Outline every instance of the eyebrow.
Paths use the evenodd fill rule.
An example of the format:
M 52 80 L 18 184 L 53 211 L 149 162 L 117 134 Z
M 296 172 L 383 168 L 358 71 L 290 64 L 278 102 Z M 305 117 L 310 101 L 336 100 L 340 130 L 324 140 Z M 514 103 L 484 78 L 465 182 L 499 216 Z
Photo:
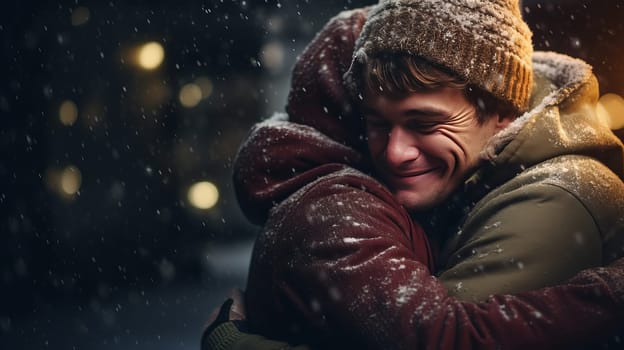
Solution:
M 411 109 L 404 112 L 404 115 L 411 117 L 419 116 L 430 117 L 448 117 L 449 113 L 446 111 L 440 109 L 432 108 L 425 108 L 421 109 Z
M 426 107 L 428 108 L 410 109 L 403 112 L 404 115 L 410 117 L 448 117 L 449 115 L 448 111 L 445 111 L 441 109 Z M 382 114 L 376 109 L 372 107 L 363 104 L 360 108 L 362 114 L 376 116 L 381 116 Z

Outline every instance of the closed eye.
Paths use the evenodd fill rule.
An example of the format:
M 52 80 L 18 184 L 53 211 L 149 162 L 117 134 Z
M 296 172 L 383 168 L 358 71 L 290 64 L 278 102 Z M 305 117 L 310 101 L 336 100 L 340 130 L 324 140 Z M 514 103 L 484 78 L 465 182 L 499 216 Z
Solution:
M 430 121 L 424 122 L 420 120 L 411 120 L 406 123 L 406 127 L 411 130 L 419 132 L 429 133 L 435 131 L 435 130 L 440 123 L 438 122 Z

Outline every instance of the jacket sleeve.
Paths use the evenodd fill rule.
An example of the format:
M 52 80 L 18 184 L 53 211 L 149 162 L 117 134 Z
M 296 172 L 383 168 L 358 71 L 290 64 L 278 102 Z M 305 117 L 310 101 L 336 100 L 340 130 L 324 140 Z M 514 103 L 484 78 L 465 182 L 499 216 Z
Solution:
M 513 326 L 508 323 L 510 319 L 527 318 L 514 309 L 506 306 L 516 303 L 525 304 L 525 311 L 531 310 L 531 302 L 535 308 L 532 312 L 532 319 L 541 320 L 543 316 L 539 310 L 554 309 L 559 306 L 548 306 L 548 299 L 538 300 L 544 297 L 552 298 L 561 293 L 575 294 L 576 299 L 590 296 L 583 304 L 580 313 L 576 313 L 574 308 L 579 304 L 571 304 L 561 317 L 571 317 L 577 324 L 577 328 L 582 334 L 573 331 L 566 335 L 565 330 L 550 336 L 551 340 L 543 341 L 547 335 L 541 335 L 542 341 L 537 336 L 527 340 L 520 339 L 515 346 L 506 347 L 505 342 L 500 342 L 500 347 L 482 345 L 478 340 L 461 345 L 453 343 L 455 340 L 448 341 L 432 339 L 422 341 L 423 345 L 411 349 L 451 349 L 455 350 L 496 348 L 497 349 L 522 349 L 532 343 L 534 349 L 550 349 L 555 348 L 582 349 L 592 348 L 613 349 L 621 348 L 621 339 L 624 334 L 621 332 L 611 338 L 605 338 L 603 332 L 593 334 L 595 340 L 588 342 L 575 342 L 580 339 L 588 339 L 588 333 L 598 325 L 594 322 L 586 328 L 583 319 L 586 314 L 590 314 L 595 322 L 596 315 L 609 308 L 610 302 L 601 301 L 600 293 L 606 292 L 609 299 L 614 297 L 610 290 L 610 285 L 621 284 L 624 280 L 624 259 L 620 259 L 607 268 L 590 269 L 578 274 L 569 282 L 575 285 L 568 291 L 563 291 L 561 286 L 516 296 L 505 296 L 493 299 L 480 305 L 485 313 L 494 310 L 494 305 L 498 302 L 498 313 L 507 316 L 502 316 L 504 322 L 499 328 L 509 327 L 509 332 L 513 332 Z M 309 350 L 317 348 L 304 344 L 292 345 L 286 342 L 270 339 L 260 335 L 244 332 L 239 329 L 231 322 L 226 322 L 218 327 L 213 333 L 207 335 L 208 341 L 202 345 L 202 350 Z M 621 316 L 614 319 L 612 313 L 602 316 L 611 329 L 622 320 Z M 558 329 L 557 319 L 547 318 L 551 324 L 551 328 Z M 401 348 L 399 344 L 386 344 L 382 349 Z M 558 340 L 554 337 L 561 337 L 563 332 L 563 338 L 568 337 L 567 341 Z M 330 344 L 323 349 L 336 348 L 341 348 Z M 470 336 L 479 339 L 478 335 L 474 334 Z M 343 333 L 344 338 L 352 335 Z M 492 335 L 484 334 L 484 339 Z M 371 345 L 364 348 L 375 348 Z M 534 321 L 529 320 L 528 326 Z M 425 331 L 424 336 L 428 337 Z
M 310 350 L 313 348 L 304 344 L 292 346 L 285 342 L 269 339 L 260 335 L 247 333 L 242 331 L 232 322 L 225 322 L 217 327 L 209 334 L 205 334 L 201 346 L 201 350 Z
M 530 290 L 563 282 L 582 269 L 602 265 L 602 246 L 601 235 L 591 215 L 575 196 L 557 186 L 545 184 L 531 184 L 488 200 L 488 204 L 471 213 L 459 234 L 452 237 L 448 246 L 452 246 L 443 259 L 448 263 L 439 277 L 451 294 L 465 300 L 484 300 L 490 295 Z
M 311 188 L 289 205 L 290 209 L 275 212 L 280 218 L 279 227 L 288 227 L 296 236 L 274 237 L 285 244 L 275 243 L 276 248 L 282 251 L 289 245 L 288 262 L 277 274 L 283 277 L 278 289 L 280 296 L 290 300 L 301 315 L 305 315 L 322 335 L 324 330 L 339 335 L 364 348 L 403 349 L 481 349 L 572 348 L 613 332 L 624 320 L 624 264 L 586 270 L 561 285 L 513 295 L 495 295 L 480 303 L 463 302 L 449 296 L 443 284 L 431 275 L 422 254 L 413 254 L 414 238 L 406 234 L 411 228 L 407 228 L 385 191 L 343 176 Z M 340 211 L 346 203 L 336 200 L 337 196 L 345 196 L 351 199 L 346 212 L 362 214 L 343 215 Z M 310 210 L 323 211 L 328 215 L 310 215 Z M 327 188 L 334 189 L 328 197 Z
M 240 208 L 250 221 L 261 225 L 266 221 L 270 208 L 284 200 L 299 188 L 332 171 L 345 165 L 360 168 L 367 168 L 365 160 L 360 153 L 351 148 L 333 140 L 312 127 L 294 123 L 284 120 L 283 115 L 276 115 L 268 120 L 254 125 L 246 140 L 239 150 L 234 163 L 233 182 Z

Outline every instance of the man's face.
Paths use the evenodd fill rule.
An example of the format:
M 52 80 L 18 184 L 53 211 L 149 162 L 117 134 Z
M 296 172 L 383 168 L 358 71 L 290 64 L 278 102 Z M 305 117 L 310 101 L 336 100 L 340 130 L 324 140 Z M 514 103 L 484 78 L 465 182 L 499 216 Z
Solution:
M 493 116 L 482 124 L 478 124 L 475 106 L 467 100 L 462 91 L 448 87 L 442 87 L 430 91 L 411 93 L 405 97 L 397 98 L 381 95 L 367 96 L 363 110 L 367 125 L 368 146 L 376 170 L 401 204 L 411 211 L 426 209 L 438 204 L 450 195 L 478 165 L 480 152 L 489 138 L 509 123 L 509 119 Z

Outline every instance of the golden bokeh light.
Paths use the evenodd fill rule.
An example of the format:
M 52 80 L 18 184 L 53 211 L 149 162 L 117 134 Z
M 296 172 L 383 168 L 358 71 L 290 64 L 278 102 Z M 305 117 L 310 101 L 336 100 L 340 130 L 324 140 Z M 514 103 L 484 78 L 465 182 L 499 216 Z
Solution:
M 216 186 L 210 182 L 205 181 L 196 183 L 189 188 L 188 193 L 188 199 L 191 204 L 195 207 L 199 209 L 209 209 L 215 206 L 218 201 L 219 197 L 219 192 Z
M 147 70 L 152 70 L 160 66 L 164 60 L 165 54 L 163 46 L 157 42 L 148 42 L 140 47 L 138 51 L 137 60 L 140 67 Z
M 276 72 L 282 70 L 284 66 L 285 56 L 285 48 L 280 42 L 274 41 L 266 44 L 262 47 L 260 55 L 260 60 L 262 64 L 266 69 Z
M 187 108 L 191 108 L 197 106 L 202 99 L 203 93 L 202 95 L 202 90 L 198 84 L 190 83 L 183 86 L 180 91 L 179 96 L 180 103 Z
M 74 9 L 71 14 L 71 24 L 74 26 L 79 26 L 84 24 L 88 22 L 90 18 L 90 12 L 88 8 L 83 6 L 81 6 Z
M 73 125 L 76 121 L 78 117 L 78 109 L 75 103 L 71 100 L 67 100 L 62 102 L 59 109 L 59 119 L 63 125 L 69 126 Z
M 60 181 L 60 189 L 64 194 L 69 195 L 75 195 L 79 190 L 81 186 L 82 178 L 80 170 L 74 166 L 68 166 L 61 172 Z
M 619 95 L 610 93 L 602 96 L 599 100 L 597 106 L 597 113 L 599 118 L 607 125 L 613 130 L 618 130 L 624 128 L 624 99 Z

